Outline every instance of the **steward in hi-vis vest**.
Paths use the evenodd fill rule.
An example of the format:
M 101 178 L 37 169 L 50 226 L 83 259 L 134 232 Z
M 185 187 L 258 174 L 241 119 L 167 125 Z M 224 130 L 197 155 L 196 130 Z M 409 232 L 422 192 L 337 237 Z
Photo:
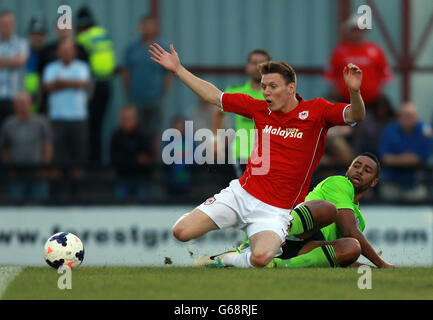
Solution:
M 113 44 L 106 30 L 102 27 L 96 25 L 92 14 L 85 6 L 78 10 L 77 19 L 77 43 L 84 48 L 89 58 L 89 65 L 92 75 L 94 83 L 94 87 L 89 104 L 89 162 L 97 166 L 102 164 L 102 133 L 104 120 L 106 112 L 111 96 L 111 80 L 115 72 L 116 66 L 116 59 Z

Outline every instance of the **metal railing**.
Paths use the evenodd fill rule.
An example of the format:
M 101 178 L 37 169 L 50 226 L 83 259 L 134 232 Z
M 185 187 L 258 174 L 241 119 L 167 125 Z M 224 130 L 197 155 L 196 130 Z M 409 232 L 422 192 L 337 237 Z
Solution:
M 192 204 L 197 205 L 227 186 L 230 181 L 236 177 L 233 165 L 204 165 L 180 165 L 176 166 L 156 165 L 137 168 L 126 167 L 120 168 L 109 166 L 98 167 L 86 166 L 81 168 L 81 175 L 69 175 L 71 167 L 31 167 L 27 166 L 1 167 L 0 174 L 3 182 L 0 186 L 0 205 L 105 205 L 128 204 Z M 386 199 L 381 195 L 381 182 L 362 199 L 362 204 L 403 204 L 420 205 L 433 204 L 433 169 L 430 165 L 418 169 L 418 175 L 423 177 L 422 181 L 427 190 L 427 194 L 424 198 L 413 201 L 401 198 L 392 200 Z M 319 165 L 313 175 L 310 186 L 310 190 L 325 178 L 331 175 L 345 175 L 346 167 Z

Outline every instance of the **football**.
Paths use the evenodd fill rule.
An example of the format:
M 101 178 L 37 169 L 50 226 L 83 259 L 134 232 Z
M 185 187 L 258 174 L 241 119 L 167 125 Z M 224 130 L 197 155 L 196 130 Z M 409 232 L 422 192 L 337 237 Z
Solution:
M 57 269 L 63 265 L 67 265 L 70 269 L 76 269 L 83 262 L 84 256 L 84 247 L 82 241 L 75 235 L 71 233 L 67 232 L 59 232 L 49 237 L 44 246 L 44 258 L 48 265 L 53 268 Z

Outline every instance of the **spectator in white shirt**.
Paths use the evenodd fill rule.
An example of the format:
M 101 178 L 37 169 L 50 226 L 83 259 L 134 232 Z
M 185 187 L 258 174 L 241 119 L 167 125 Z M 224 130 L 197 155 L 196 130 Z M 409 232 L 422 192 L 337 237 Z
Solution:
M 15 18 L 13 13 L 8 11 L 4 11 L 0 13 L 0 124 L 3 123 L 4 119 L 13 113 L 13 99 L 23 88 L 25 65 L 27 61 L 29 49 L 27 41 L 15 34 Z

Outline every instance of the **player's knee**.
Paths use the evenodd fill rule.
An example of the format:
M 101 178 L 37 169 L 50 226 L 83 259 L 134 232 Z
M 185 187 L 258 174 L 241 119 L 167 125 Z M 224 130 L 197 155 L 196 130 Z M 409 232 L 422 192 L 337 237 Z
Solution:
M 273 259 L 273 255 L 269 253 L 265 252 L 261 252 L 257 253 L 252 253 L 250 257 L 250 263 L 255 267 L 260 267 L 258 268 L 264 267 Z
M 354 238 L 350 237 L 346 237 L 348 238 L 343 238 L 345 245 L 345 246 L 349 252 L 354 253 L 360 255 L 361 253 L 361 246 L 358 240 Z
M 323 207 L 326 222 L 330 224 L 334 222 L 336 222 L 335 221 L 337 217 L 337 210 L 336 206 L 332 203 L 328 201 L 323 201 L 322 205 Z
M 325 200 L 312 200 L 305 202 L 305 206 L 307 206 L 310 210 L 314 220 L 318 225 L 320 227 L 325 226 L 334 222 L 335 222 L 337 215 L 337 209 L 335 205 L 329 201 Z
M 346 266 L 353 263 L 354 262 L 358 259 L 362 252 L 361 246 L 358 240 L 354 238 L 342 238 L 344 239 L 339 239 L 337 246 L 337 250 L 336 251 L 337 257 L 341 266 Z
M 347 240 L 349 244 L 350 248 L 349 250 L 351 254 L 355 261 L 356 261 L 361 254 L 362 253 L 362 249 L 360 244 L 358 240 L 354 238 L 348 238 Z
M 191 240 L 191 238 L 188 233 L 186 229 L 181 225 L 183 224 L 176 224 L 172 229 L 173 236 L 178 240 L 184 242 Z

